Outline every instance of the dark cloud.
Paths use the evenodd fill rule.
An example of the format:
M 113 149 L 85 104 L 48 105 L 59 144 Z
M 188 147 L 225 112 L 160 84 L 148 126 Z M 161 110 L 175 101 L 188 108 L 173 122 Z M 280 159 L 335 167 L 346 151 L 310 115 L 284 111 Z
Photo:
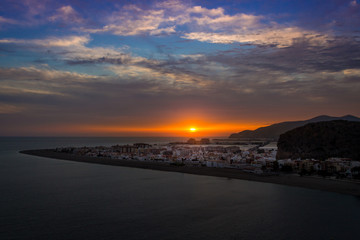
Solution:
M 116 58 L 100 57 L 102 58 L 92 59 L 94 58 L 88 59 L 77 59 L 67 60 L 66 63 L 70 65 L 80 65 L 84 64 L 88 65 L 105 63 L 117 65 L 125 64 L 129 62 L 129 60 L 128 59 L 120 58 Z M 126 55 L 125 53 L 124 56 Z
M 360 88 L 360 38 L 356 28 L 359 16 L 359 6 L 341 1 L 330 1 L 329 5 L 317 16 L 313 13 L 323 8 L 324 4 L 318 4 L 309 13 L 299 14 L 290 25 L 293 27 L 288 36 L 304 36 L 291 39 L 278 38 L 275 42 L 267 39 L 260 33 L 273 33 L 260 21 L 259 35 L 248 43 L 231 44 L 227 51 L 219 51 L 214 43 L 215 49 L 203 52 L 192 49 L 192 54 L 176 54 L 182 51 L 176 45 L 151 42 L 156 48 L 152 58 L 133 55 L 130 49 L 91 45 L 91 35 L 60 37 L 27 40 L 21 39 L 2 39 L 1 52 L 5 55 L 28 57 L 34 66 L 18 64 L 25 67 L 0 68 L 0 132 L 9 134 L 22 124 L 36 129 L 42 126 L 96 124 L 100 125 L 133 126 L 144 126 L 176 122 L 180 119 L 199 119 L 210 122 L 229 122 L 254 121 L 258 119 L 266 119 L 270 123 L 276 121 L 302 119 L 322 114 L 337 115 L 353 114 L 359 116 Z M 77 18 L 77 24 L 85 24 L 83 13 L 78 5 L 55 12 L 65 3 L 37 15 L 39 19 L 54 16 L 53 21 L 59 22 Z M 280 23 L 272 25 L 275 33 L 286 33 L 287 24 Z M 41 6 L 35 5 L 29 14 L 28 18 L 36 16 L 36 11 L 41 12 Z M 95 68 L 101 70 L 97 75 L 82 74 L 75 72 L 84 69 L 89 73 L 96 73 Z M 191 40 L 176 38 L 185 46 L 191 47 Z M 223 21 L 235 15 L 226 13 Z M 209 8 L 199 8 L 198 11 L 209 12 Z M 211 29 L 212 24 L 206 24 L 206 30 Z M 150 42 L 155 36 L 146 35 Z M 28 6 L 31 1 L 26 1 L 22 6 Z M 264 22 L 273 19 L 267 15 Z M 150 5 L 143 9 L 153 9 Z M 234 37 L 225 33 L 225 37 Z M 291 18 L 284 15 L 285 20 Z M 190 28 L 183 31 L 196 30 Z M 37 5 L 41 1 L 34 1 Z
M 358 57 L 360 53 L 360 42 L 355 38 L 336 38 L 336 39 L 329 41 L 323 45 L 317 46 L 311 46 L 306 42 L 297 42 L 290 47 L 278 49 L 270 48 L 264 49 L 260 47 L 248 50 L 235 49 L 231 52 L 221 52 L 215 55 L 209 57 L 210 60 L 233 66 L 248 66 L 252 68 L 256 67 L 261 69 L 273 71 L 281 71 L 287 73 L 327 71 L 338 71 L 351 68 L 360 68 L 360 63 Z

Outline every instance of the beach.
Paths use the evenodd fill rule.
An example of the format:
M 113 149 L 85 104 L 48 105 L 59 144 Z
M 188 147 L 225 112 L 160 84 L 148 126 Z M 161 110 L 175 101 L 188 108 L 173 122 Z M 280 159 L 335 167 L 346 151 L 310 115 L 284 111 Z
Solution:
M 37 156 L 62 160 L 66 160 L 80 162 L 98 164 L 117 166 L 129 167 L 182 173 L 229 178 L 277 184 L 311 189 L 338 193 L 343 194 L 351 195 L 359 197 L 360 195 L 360 182 L 338 180 L 309 176 L 299 176 L 295 174 L 281 174 L 276 176 L 274 175 L 258 175 L 250 173 L 245 173 L 237 169 L 221 168 L 199 167 L 178 166 L 161 163 L 134 161 L 97 157 L 91 157 L 83 156 L 67 153 L 57 152 L 53 149 L 40 149 L 38 150 L 28 150 L 20 151 L 20 153 Z

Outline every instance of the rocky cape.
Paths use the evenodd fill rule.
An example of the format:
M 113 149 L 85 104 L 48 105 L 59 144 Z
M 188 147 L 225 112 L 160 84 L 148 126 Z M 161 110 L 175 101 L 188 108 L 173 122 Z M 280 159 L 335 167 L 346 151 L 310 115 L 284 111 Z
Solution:
M 306 125 L 292 130 L 280 135 L 278 142 L 278 146 L 277 159 L 289 159 L 287 158 L 295 159 L 299 158 L 303 159 L 312 158 L 322 160 L 332 157 L 350 158 L 353 160 L 360 160 L 360 122 L 340 120 L 334 120 L 336 121 L 331 121 L 312 123 Z
M 360 122 L 360 118 L 350 115 L 339 117 L 335 117 L 323 115 L 311 119 L 300 121 L 290 121 L 278 123 L 266 127 L 262 127 L 255 130 L 247 130 L 237 133 L 232 134 L 228 137 L 231 138 L 267 138 L 275 140 L 278 140 L 279 136 L 284 133 L 291 130 L 305 125 L 309 123 L 322 122 L 326 121 L 341 120 Z

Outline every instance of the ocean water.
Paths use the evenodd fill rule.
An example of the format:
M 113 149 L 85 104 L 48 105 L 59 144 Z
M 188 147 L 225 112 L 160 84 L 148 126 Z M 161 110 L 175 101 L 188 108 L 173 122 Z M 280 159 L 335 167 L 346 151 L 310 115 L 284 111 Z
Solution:
M 174 141 L 180 139 L 154 138 L 0 138 L 0 239 L 225 239 L 359 239 L 360 199 L 356 197 L 314 190 L 241 180 L 150 170 L 82 163 L 31 156 L 19 154 L 19 150 L 57 147 L 62 146 L 83 146 L 110 145 L 137 142 L 163 142 Z

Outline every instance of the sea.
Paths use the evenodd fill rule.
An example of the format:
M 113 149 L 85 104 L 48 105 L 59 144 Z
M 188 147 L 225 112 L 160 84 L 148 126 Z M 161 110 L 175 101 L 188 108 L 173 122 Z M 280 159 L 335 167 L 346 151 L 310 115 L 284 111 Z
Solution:
M 180 173 L 83 163 L 32 156 L 20 154 L 18 150 L 50 148 L 72 146 L 109 146 L 128 143 L 143 142 L 157 144 L 185 140 L 177 138 L 92 138 L 0 137 L 0 239 L 91 239 L 160 239 L 230 239 L 278 239 L 359 239 L 360 213 L 360 198 L 352 196 L 322 191 L 235 179 L 195 175 Z

